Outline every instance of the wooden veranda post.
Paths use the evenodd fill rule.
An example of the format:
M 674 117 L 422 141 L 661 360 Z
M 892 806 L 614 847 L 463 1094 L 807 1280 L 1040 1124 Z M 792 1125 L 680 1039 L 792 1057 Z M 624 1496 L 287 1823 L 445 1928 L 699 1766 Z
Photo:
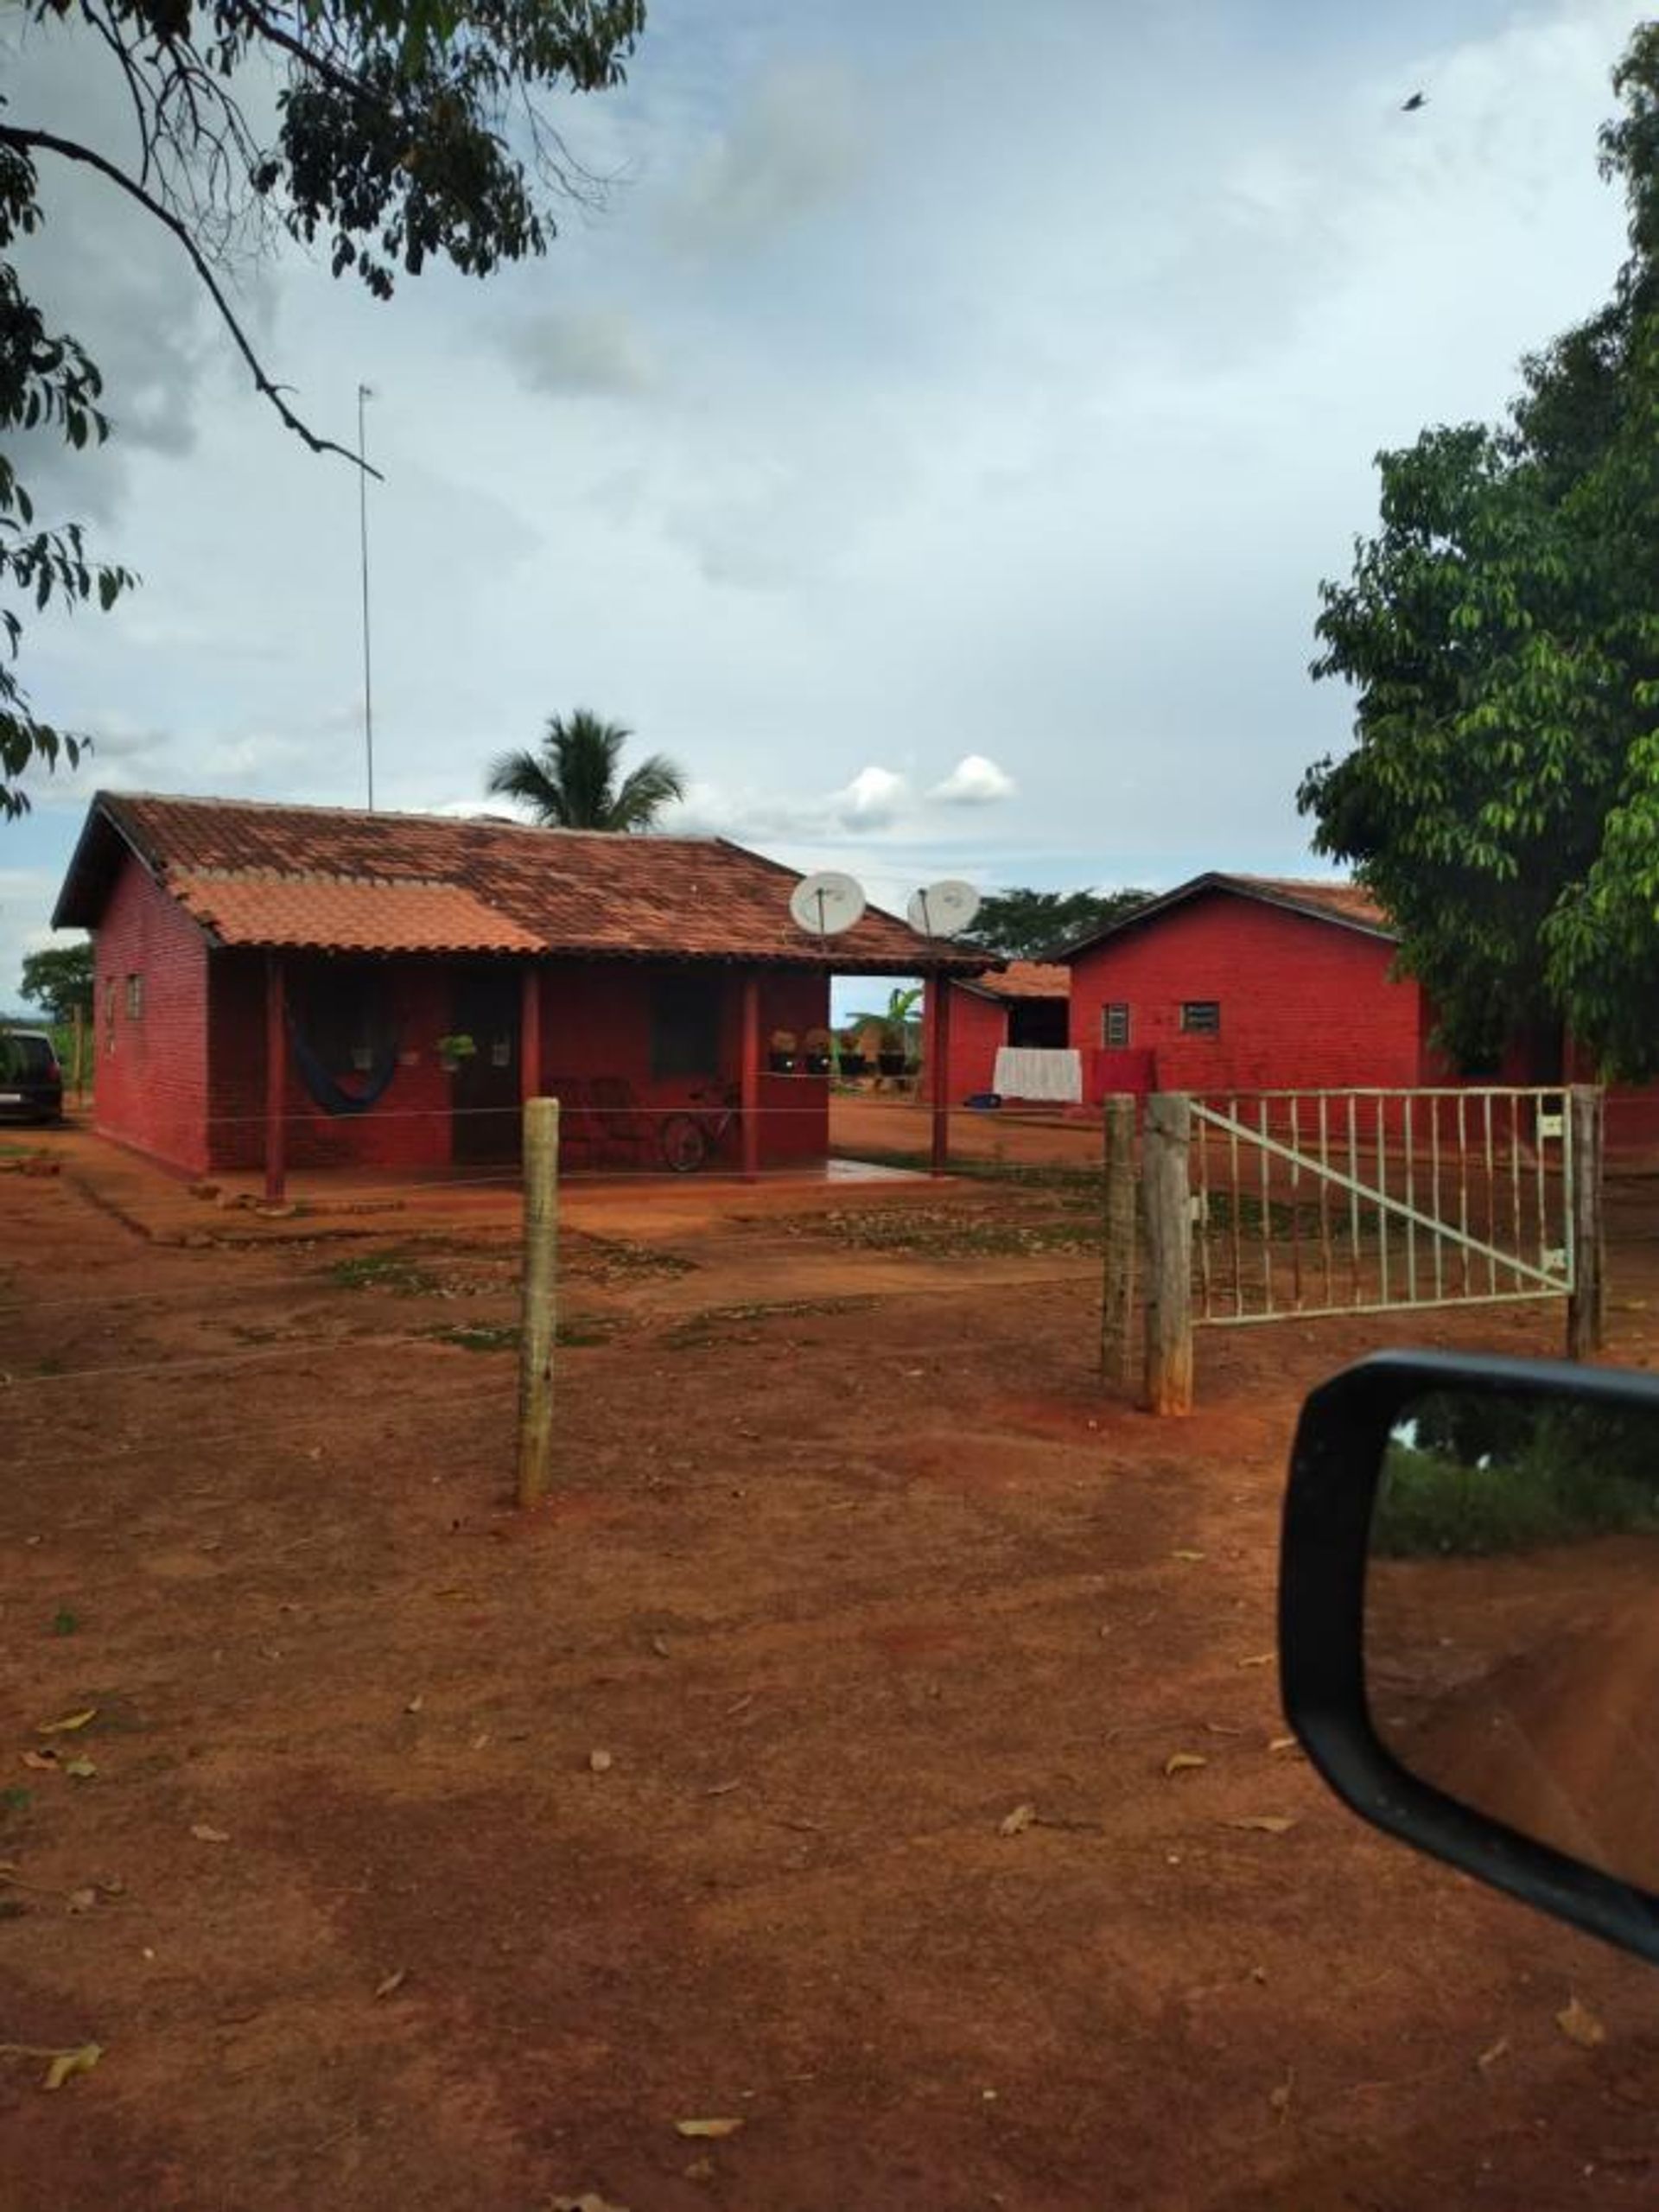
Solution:
M 269 1204 L 282 1204 L 285 1196 L 285 1078 L 287 1057 L 283 966 L 280 953 L 267 952 L 265 975 L 265 1033 L 266 1072 L 264 1145 L 264 1199 Z
M 1185 1415 L 1192 1402 L 1192 1230 L 1189 1147 L 1191 1123 L 1190 1101 L 1184 1094 L 1155 1094 L 1147 1101 L 1141 1185 L 1147 1260 L 1145 1308 L 1146 1403 L 1148 1410 L 1160 1415 Z
M 1106 1097 L 1103 1114 L 1103 1262 L 1100 1364 L 1102 1378 L 1109 1388 L 1128 1392 L 1134 1382 L 1133 1317 L 1137 1238 L 1135 1156 L 1135 1097 L 1121 1092 Z
M 85 1107 L 85 1083 L 83 1047 L 84 1030 L 84 1011 L 78 1001 L 73 1007 L 73 1088 L 77 1107 Z
M 521 1103 L 527 1105 L 540 1094 L 542 1080 L 541 1003 L 541 969 L 532 961 L 523 969 L 519 1047 Z
M 760 974 L 752 969 L 743 975 L 741 1000 L 741 1173 L 746 1182 L 757 1180 L 760 1170 Z
M 524 1224 L 517 1497 L 520 1508 L 534 1505 L 548 1490 L 554 1390 L 553 1359 L 556 1325 L 557 1181 L 560 1102 L 537 1096 L 525 1102 L 523 1109 Z
M 1568 1094 L 1573 1170 L 1573 1287 L 1568 1299 L 1567 1349 L 1570 1359 L 1589 1358 L 1602 1349 L 1604 1312 L 1603 1116 L 1604 1093 L 1597 1087 L 1574 1084 Z
M 924 1045 L 924 1064 L 929 1088 L 931 1113 L 930 1166 L 931 1173 L 938 1177 L 948 1173 L 950 1147 L 950 1098 L 949 1071 L 950 981 L 946 975 L 934 974 L 925 996 L 927 1025 Z

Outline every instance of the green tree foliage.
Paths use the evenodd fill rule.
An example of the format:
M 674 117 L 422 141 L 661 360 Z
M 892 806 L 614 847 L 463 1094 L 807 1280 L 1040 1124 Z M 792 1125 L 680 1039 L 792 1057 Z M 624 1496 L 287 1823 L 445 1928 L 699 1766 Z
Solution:
M 22 966 L 21 991 L 25 999 L 41 1007 L 55 1023 L 69 1020 L 76 1006 L 89 1014 L 92 1008 L 94 983 L 93 950 L 90 942 L 48 948 L 26 955 Z
M 17 241 L 41 228 L 41 171 L 51 164 L 82 167 L 170 233 L 203 286 L 259 392 L 313 451 L 342 451 L 305 425 L 261 363 L 221 281 L 229 262 L 273 250 L 283 235 L 326 246 L 336 276 L 353 270 L 377 299 L 391 296 L 396 270 L 414 276 L 435 259 L 476 276 L 548 248 L 558 197 L 596 198 L 600 188 L 571 158 L 536 102 L 551 92 L 595 92 L 617 84 L 645 22 L 640 0 L 22 0 L 15 12 L 35 37 L 79 41 L 88 70 L 114 69 L 126 97 L 131 127 L 118 145 L 73 138 L 20 117 L 0 94 L 0 440 L 45 428 L 78 449 L 105 440 L 111 428 L 97 365 L 23 289 L 11 258 Z M 0 459 L 0 819 L 26 809 L 20 779 L 31 763 L 74 765 L 84 741 L 38 717 L 17 675 L 22 604 L 109 607 L 137 581 L 126 567 L 91 562 L 77 521 L 41 522 L 9 456 Z M 243 98 L 274 72 L 280 82 L 272 133 L 260 137 Z
M 1601 133 L 1603 174 L 1622 183 L 1629 211 L 1630 253 L 1605 308 L 1521 365 L 1522 391 L 1502 425 L 1431 428 L 1410 448 L 1381 454 L 1381 529 L 1357 544 L 1351 578 L 1322 586 L 1314 677 L 1343 678 L 1357 690 L 1354 749 L 1311 767 L 1299 793 L 1319 851 L 1355 864 L 1402 931 L 1402 967 L 1421 980 L 1440 1012 L 1442 1042 L 1471 1062 L 1488 1059 L 1516 1035 L 1559 1039 L 1565 1027 L 1614 1075 L 1643 1076 L 1659 1069 L 1659 24 L 1637 30 L 1613 79 L 1624 112 Z
M 618 832 L 649 830 L 666 804 L 684 797 L 684 774 L 674 762 L 661 754 L 650 755 L 619 782 L 622 753 L 632 733 L 618 723 L 605 721 L 587 709 L 578 709 L 567 717 L 550 717 L 539 751 L 518 750 L 502 753 L 491 764 L 486 787 L 492 794 L 507 797 L 528 807 L 543 826 Z
M 1018 887 L 988 895 L 982 900 L 973 927 L 964 933 L 963 942 L 1007 958 L 1039 960 L 1124 918 L 1148 902 L 1156 894 L 1135 888 L 1103 893 L 1084 890 L 1064 893 Z

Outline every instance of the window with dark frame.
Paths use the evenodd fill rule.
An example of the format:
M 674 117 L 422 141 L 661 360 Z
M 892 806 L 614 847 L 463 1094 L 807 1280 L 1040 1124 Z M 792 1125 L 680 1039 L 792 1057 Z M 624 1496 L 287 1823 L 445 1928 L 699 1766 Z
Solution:
M 143 1006 L 143 980 L 141 973 L 129 972 L 125 979 L 125 1010 L 130 1021 L 142 1019 Z
M 117 983 L 114 976 L 105 977 L 104 987 L 104 1017 L 105 1048 L 107 1055 L 114 1052 L 116 1043 Z
M 651 1049 L 652 1077 L 658 1079 L 717 1077 L 721 1071 L 720 1042 L 723 991 L 719 978 L 687 975 L 662 978 L 654 983 L 652 998 Z
M 1180 1029 L 1183 1033 L 1212 1035 L 1219 1033 L 1221 1025 L 1219 1002 L 1212 1001 L 1182 1001 L 1180 1008 Z
M 1103 1006 L 1102 1019 L 1102 1041 L 1104 1047 L 1109 1049 L 1123 1049 L 1128 1046 L 1130 1039 L 1130 1007 L 1126 1002 L 1113 1002 Z

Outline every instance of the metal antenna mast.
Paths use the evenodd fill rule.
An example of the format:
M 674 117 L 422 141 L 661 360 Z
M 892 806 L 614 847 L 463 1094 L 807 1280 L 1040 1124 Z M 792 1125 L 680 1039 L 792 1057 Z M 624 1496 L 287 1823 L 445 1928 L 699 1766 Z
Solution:
M 371 812 L 375 808 L 368 541 L 366 496 L 367 476 L 365 425 L 365 404 L 375 396 L 372 388 L 360 383 L 358 387 L 358 438 L 363 662 L 364 722 L 367 782 L 367 806 Z

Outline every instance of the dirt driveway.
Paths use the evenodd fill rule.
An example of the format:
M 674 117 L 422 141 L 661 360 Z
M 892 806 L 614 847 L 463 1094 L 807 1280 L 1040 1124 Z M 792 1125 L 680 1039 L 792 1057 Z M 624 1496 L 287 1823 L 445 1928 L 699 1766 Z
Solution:
M 1052 1194 L 972 1188 L 652 1215 L 636 1193 L 617 1234 L 592 1204 L 569 1239 L 558 1497 L 531 1519 L 510 1514 L 514 1256 L 504 1228 L 404 1217 L 347 1237 L 237 1243 L 238 1220 L 204 1208 L 201 1244 L 158 1246 L 97 1203 L 96 1151 L 69 1137 L 60 1176 L 1 1175 L 0 2040 L 41 2052 L 101 2045 L 96 2068 L 47 2093 L 43 2056 L 0 2057 L 0 2203 L 6 2212 L 290 2212 L 297 2207 L 536 2212 L 586 2194 L 632 2209 L 1274 2212 L 1653 2203 L 1659 2187 L 1659 2018 L 1651 1974 L 1366 1834 L 1284 1745 L 1272 1665 L 1274 1530 L 1285 1443 L 1300 1391 L 1376 1333 L 1332 1323 L 1206 1338 L 1198 1416 L 1163 1426 L 1100 1399 L 1090 1376 L 1094 1266 L 1079 1214 Z M 1617 1355 L 1647 1359 L 1659 1270 L 1648 1230 L 1616 1267 Z M 1420 1329 L 1421 1339 L 1553 1350 L 1556 1322 L 1521 1308 Z M 1554 2018 L 1575 1996 L 1606 2031 L 1593 2050 L 1567 2040 Z

